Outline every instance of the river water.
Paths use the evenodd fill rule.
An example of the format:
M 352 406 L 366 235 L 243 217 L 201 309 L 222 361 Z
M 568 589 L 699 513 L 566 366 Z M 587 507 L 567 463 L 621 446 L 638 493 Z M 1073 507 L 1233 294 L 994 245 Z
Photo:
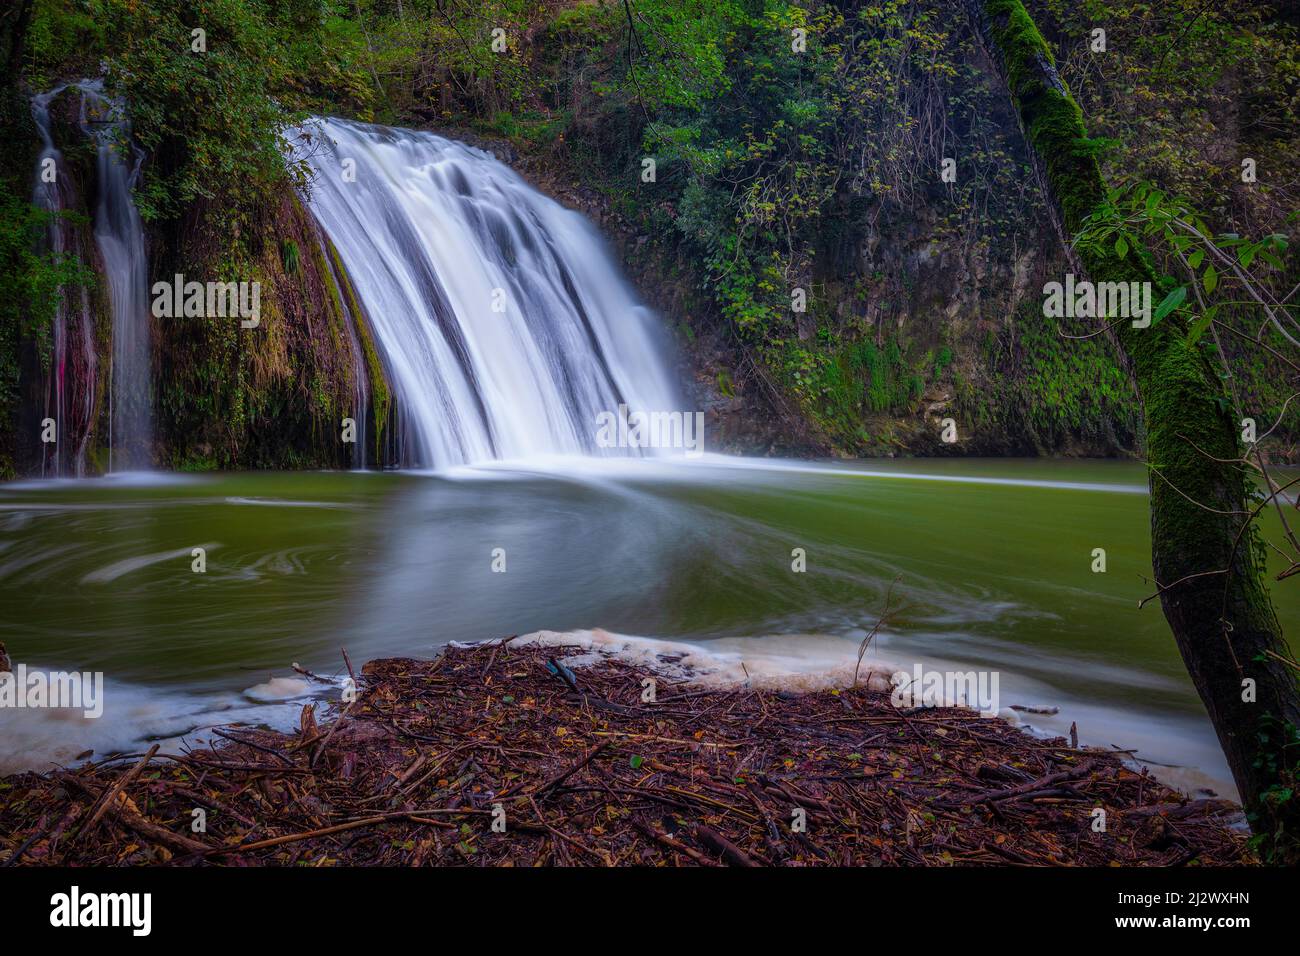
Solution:
M 428 656 L 445 643 L 536 631 L 599 628 L 620 634 L 694 642 L 719 655 L 765 661 L 769 673 L 810 674 L 850 663 L 895 582 L 895 613 L 866 658 L 888 669 L 949 666 L 998 672 L 1001 707 L 1058 708 L 1055 714 L 1016 712 L 1036 732 L 1065 733 L 1074 721 L 1084 743 L 1136 751 L 1136 758 L 1187 791 L 1236 795 L 1210 726 L 1156 604 L 1136 607 L 1151 590 L 1145 473 L 1137 463 L 967 460 L 812 464 L 708 457 L 697 460 L 544 458 L 425 473 L 260 473 L 201 476 L 129 475 L 94 481 L 21 482 L 0 486 L 0 635 L 16 663 L 105 674 L 105 716 L 91 721 L 60 711 L 0 710 L 0 769 L 47 766 L 93 748 L 99 755 L 229 722 L 293 724 L 300 696 L 314 689 L 291 671 L 292 662 L 335 678 L 344 673 L 340 648 L 356 662 L 387 655 Z M 1284 624 L 1300 619 L 1300 592 L 1280 588 L 1275 595 Z M 194 547 L 206 548 L 206 572 L 192 571 Z M 1106 573 L 1092 572 L 1094 548 L 1106 549 Z M 804 549 L 807 571 L 792 571 L 794 549 Z

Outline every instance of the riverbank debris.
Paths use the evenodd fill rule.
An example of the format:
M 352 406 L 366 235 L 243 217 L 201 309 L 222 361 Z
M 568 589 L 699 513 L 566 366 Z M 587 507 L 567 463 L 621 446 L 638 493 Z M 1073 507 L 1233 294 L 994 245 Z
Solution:
M 1236 806 L 1228 801 L 1184 798 L 1110 752 L 1073 748 L 1063 739 L 1040 739 L 964 708 L 897 711 L 886 693 L 864 687 L 800 694 L 740 687 L 702 689 L 616 658 L 565 664 L 564 646 L 513 646 L 508 640 L 450 646 L 436 660 L 382 659 L 363 667 L 357 698 L 327 722 L 308 704 L 293 735 L 246 727 L 226 728 L 210 749 L 123 755 L 70 769 L 12 775 L 0 787 L 0 865 L 583 865 L 703 866 L 1002 865 L 1218 865 L 1252 863 Z

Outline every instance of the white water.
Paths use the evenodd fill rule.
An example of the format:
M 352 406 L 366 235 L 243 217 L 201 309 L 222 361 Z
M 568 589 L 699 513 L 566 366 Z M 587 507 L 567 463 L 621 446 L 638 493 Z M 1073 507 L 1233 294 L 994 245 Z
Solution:
M 152 466 L 152 356 L 147 263 L 143 228 L 132 194 L 145 154 L 130 144 L 129 125 L 119 104 L 105 96 L 101 80 L 83 80 L 63 85 L 33 98 L 33 113 L 45 145 L 40 159 L 55 158 L 60 179 L 65 178 L 61 154 L 55 149 L 50 131 L 49 105 L 54 98 L 71 87 L 80 94 L 80 129 L 97 144 L 96 207 L 94 217 L 94 238 L 102 263 L 101 278 L 106 284 L 112 316 L 112 355 L 110 389 L 110 471 L 133 471 Z M 36 200 L 49 209 L 65 208 L 66 191 L 61 184 L 42 185 L 38 159 Z M 84 406 L 87 420 L 93 392 L 93 378 L 74 400 Z M 81 433 L 75 455 L 74 471 L 82 475 L 86 432 Z M 62 374 L 58 377 L 60 429 L 73 422 L 62 419 L 70 399 L 62 397 Z M 68 325 L 62 316 L 56 322 L 56 358 Z M 88 301 L 83 297 L 81 310 L 87 344 L 90 336 Z M 54 237 L 58 227 L 52 227 L 52 249 L 64 253 L 65 241 Z
M 290 132 L 291 159 L 305 161 L 312 171 L 309 206 L 338 250 L 368 320 L 398 398 L 399 462 L 410 466 L 441 467 L 500 458 L 523 458 L 545 453 L 596 453 L 597 414 L 615 411 L 620 403 L 646 412 L 683 410 L 647 311 L 618 272 L 596 231 L 581 217 L 542 195 L 487 153 L 435 135 L 326 118 Z
M 220 741 L 209 733 L 211 728 L 235 725 L 262 726 L 288 733 L 297 727 L 301 707 L 315 696 L 324 698 L 323 685 L 310 687 L 303 681 L 287 677 L 273 677 L 240 693 L 227 691 L 204 693 L 171 691 L 152 686 L 105 680 L 104 699 L 112 709 L 109 719 L 86 718 L 81 708 L 0 709 L 0 728 L 5 738 L 0 753 L 0 776 L 31 769 L 40 772 L 77 763 L 77 759 L 92 754 L 99 760 L 111 754 L 138 752 L 157 742 L 165 754 Z
M 42 474 L 85 476 L 85 448 L 92 428 L 96 364 L 89 294 L 85 286 L 61 294 L 52 323 L 53 353 L 44 413 L 57 423 L 62 439 L 44 446 L 42 457 Z M 54 144 L 50 126 L 49 103 L 67 86 L 61 86 L 32 98 L 33 119 L 44 145 L 37 160 L 33 203 L 48 212 L 57 214 L 75 205 L 75 192 L 66 173 L 62 153 Z M 76 232 L 63 220 L 52 217 L 47 228 L 48 249 L 57 257 L 72 256 L 84 261 L 88 258 Z M 49 181 L 46 168 L 52 162 L 53 182 Z
M 110 431 L 110 469 L 121 472 L 151 467 L 152 406 L 151 331 L 148 292 L 148 271 L 142 223 L 131 195 L 145 154 L 129 145 L 129 127 L 119 105 L 102 97 L 102 86 L 97 82 L 81 84 L 85 101 L 91 103 L 98 115 L 85 129 L 98 143 L 98 203 L 95 215 L 95 240 L 103 261 L 113 318 L 113 356 Z M 122 152 L 131 149 L 129 158 Z

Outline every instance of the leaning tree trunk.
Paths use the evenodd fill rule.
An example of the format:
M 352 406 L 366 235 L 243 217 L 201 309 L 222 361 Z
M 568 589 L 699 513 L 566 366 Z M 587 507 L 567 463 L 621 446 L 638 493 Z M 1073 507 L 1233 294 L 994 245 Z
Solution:
M 1164 613 L 1195 686 L 1207 708 L 1253 826 L 1271 859 L 1295 861 L 1300 839 L 1300 798 L 1285 793 L 1293 785 L 1298 749 L 1285 743 L 1300 723 L 1300 700 L 1295 675 L 1281 659 L 1289 655 L 1264 582 L 1264 555 L 1257 531 L 1248 522 L 1250 483 L 1234 460 L 1242 459 L 1236 425 L 1221 398 L 1224 392 L 1207 356 L 1187 342 L 1185 323 L 1172 316 L 1143 330 L 1123 321 L 1117 337 L 1131 362 L 1143 408 L 1149 469 L 1153 564 Z M 1057 73 L 1051 53 L 1020 0 L 964 0 L 974 29 L 1011 96 L 1064 247 L 1106 196 L 1105 185 L 1078 108 Z M 1073 268 L 1099 283 L 1155 280 L 1146 251 L 1130 248 L 1126 253 L 1070 250 Z

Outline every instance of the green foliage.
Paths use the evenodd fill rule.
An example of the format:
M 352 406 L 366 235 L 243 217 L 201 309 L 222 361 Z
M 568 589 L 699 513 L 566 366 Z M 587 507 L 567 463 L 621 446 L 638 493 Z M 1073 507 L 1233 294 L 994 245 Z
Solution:
M 804 7 L 780 0 L 710 3 L 704 11 L 669 0 L 638 0 L 629 18 L 619 9 L 585 18 L 581 42 L 590 50 L 592 29 L 604 28 L 607 44 L 600 74 L 601 120 L 592 122 L 577 108 L 565 141 L 572 152 L 593 148 L 597 160 L 577 163 L 584 176 L 596 164 L 613 207 L 664 244 L 682 246 L 686 258 L 699 264 L 713 306 L 746 349 L 826 432 L 850 451 L 862 448 L 864 413 L 914 414 L 927 383 L 943 377 L 954 356 L 915 355 L 872 371 L 865 366 L 868 350 L 890 348 L 865 319 L 866 310 L 929 311 L 906 289 L 846 277 L 844 250 L 857 248 L 882 206 L 903 220 L 919 208 L 936 217 L 935 234 L 988 241 L 994 257 L 1003 255 L 1036 207 L 1024 188 L 1031 171 L 1008 140 L 1008 124 L 995 114 L 1002 95 L 988 88 L 972 60 L 969 38 L 950 29 L 951 18 L 938 4 L 896 0 L 851 10 L 823 2 Z M 949 124 L 961 132 L 963 175 L 936 203 L 933 192 L 944 145 L 933 133 Z M 809 292 L 813 340 L 790 305 L 794 288 Z M 631 120 L 641 132 L 641 150 L 618 150 L 611 141 Z M 657 160 L 654 185 L 640 182 L 641 161 L 647 155 Z M 551 51 L 564 64 L 586 61 Z M 852 310 L 832 308 L 851 295 Z M 566 86 L 562 103 L 579 101 Z
M 1153 311 L 1152 325 L 1178 314 L 1188 346 L 1197 346 L 1220 364 L 1234 400 L 1251 399 L 1251 412 L 1259 408 L 1285 439 L 1293 442 L 1300 415 L 1289 403 L 1300 381 L 1295 364 L 1285 357 L 1300 347 L 1300 306 L 1289 295 L 1300 275 L 1300 265 L 1286 233 L 1274 232 L 1255 239 L 1232 233 L 1216 233 L 1188 198 L 1169 194 L 1151 182 L 1127 181 L 1108 189 L 1106 198 L 1084 224 L 1074 244 L 1084 253 L 1152 248 L 1154 263 L 1171 274 L 1162 281 L 1168 291 Z
M 935 0 L 881 0 L 866 6 L 783 0 L 487 0 L 472 4 L 451 0 L 37 0 L 26 58 L 26 80 L 37 88 L 108 65 L 110 86 L 129 100 L 135 135 L 150 153 L 137 198 L 147 219 L 164 226 L 191 212 L 204 229 L 202 256 L 209 267 L 244 273 L 264 236 L 277 243 L 286 272 L 297 271 L 296 245 L 265 228 L 268 210 L 300 171 L 284 169 L 280 133 L 307 112 L 329 112 L 408 125 L 471 126 L 548 159 L 563 156 L 586 183 L 603 191 L 613 212 L 698 269 L 709 312 L 726 322 L 740 347 L 848 451 L 861 449 L 864 416 L 915 415 L 930 384 L 962 390 L 989 421 L 1012 390 L 1023 402 L 1062 397 L 1063 407 L 1034 412 L 1037 433 L 1059 435 L 1068 422 L 1094 433 L 1098 409 L 1116 407 L 1104 350 L 1085 350 L 1081 366 L 1066 361 L 1055 338 L 1025 332 L 1043 366 L 1006 361 L 1019 340 L 998 327 L 999 348 L 979 357 L 977 330 L 935 331 L 939 308 L 910 285 L 916 274 L 858 277 L 852 254 L 882 212 L 899 222 L 924 214 L 934 244 L 953 238 L 997 269 L 1035 242 L 1040 205 L 1001 90 L 991 87 L 961 17 Z M 1031 139 L 1066 143 L 1050 156 L 1148 169 L 1172 194 L 1184 186 L 1231 197 L 1233 215 L 1264 217 L 1281 203 L 1279 187 L 1253 189 L 1245 209 L 1218 146 L 1237 139 L 1275 169 L 1294 150 L 1300 67 L 1292 32 L 1240 0 L 1207 9 L 1197 0 L 1173 0 L 1159 13 L 1143 0 L 1035 0 L 1029 4 L 1059 58 L 1059 70 L 1097 121 L 1098 138 L 1079 135 L 1079 110 L 1065 97 L 1036 109 Z M 1010 63 L 1013 89 L 1050 47 L 1017 4 L 993 0 L 1032 57 Z M 207 348 L 226 381 L 238 367 L 240 344 L 234 335 Z M 1105 22 L 1112 46 L 1104 58 L 1086 52 L 1088 30 Z M 939 185 L 934 171 L 959 142 L 959 181 Z M 1199 264 L 1200 282 L 1222 289 L 1222 269 L 1207 259 Z M 809 291 L 811 314 L 800 319 L 789 304 L 795 286 Z M 1259 113 L 1260 121 L 1229 129 L 1240 102 Z M 1091 208 L 1096 196 L 1065 194 L 1067 214 Z M 657 183 L 638 180 L 643 156 L 657 159 Z M 207 53 L 190 50 L 195 27 L 206 29 Z M 1260 380 L 1270 378 L 1267 360 L 1245 357 Z M 1180 304 L 1176 284 L 1159 292 L 1169 310 Z M 491 49 L 495 28 L 505 29 L 506 51 Z M 794 30 L 806 31 L 807 50 L 793 51 Z M 1104 388 L 1091 403 L 1078 387 Z
M 904 416 L 916 413 L 930 373 L 937 379 L 943 371 L 932 365 L 930 353 L 915 362 L 908 359 L 906 346 L 896 338 L 879 345 L 871 338 L 840 344 L 827 334 L 814 346 L 792 342 L 786 344 L 779 371 L 821 429 L 843 447 L 857 447 L 872 440 L 865 422 L 877 415 Z
M 1012 322 L 990 337 L 988 358 L 994 371 L 990 396 L 997 415 L 1024 423 L 1013 430 L 1029 434 L 1043 451 L 1067 444 L 1072 435 L 1103 446 L 1116 433 L 1132 437 L 1137 431 L 1138 410 L 1128 378 L 1118 366 L 1103 340 L 1064 338 L 1052 322 L 1044 319 L 1036 302 L 1023 308 Z
M 1293 182 L 1263 173 L 1251 188 L 1241 188 L 1241 159 L 1253 157 L 1261 171 L 1287 169 L 1300 150 L 1300 52 L 1295 29 L 1269 5 L 1247 0 L 1224 0 L 1209 5 L 1198 0 L 1164 0 L 1158 6 L 1142 0 L 1040 0 L 1030 6 L 1040 22 L 1047 13 L 1059 34 L 1060 69 L 1095 133 L 1122 145 L 1101 154 L 1105 174 L 1158 182 L 1167 193 L 1183 195 L 1218 220 L 1222 231 L 1262 234 L 1274 230 L 1296 204 Z M 1101 24 L 1107 29 L 1106 54 L 1091 54 L 1087 42 L 1091 30 Z
M 0 285 L 5 291 L 0 297 L 0 413 L 8 420 L 13 414 L 19 382 L 20 342 L 34 343 L 38 360 L 44 370 L 49 368 L 52 351 L 52 321 L 64 290 L 92 281 L 92 277 L 76 260 L 44 251 L 41 241 L 53 215 L 40 209 L 16 192 L 6 179 L 0 178 Z M 0 470 L 8 470 L 1 461 Z
M 659 109 L 665 107 L 698 110 L 729 89 L 732 79 L 729 69 L 734 48 L 739 39 L 737 30 L 755 22 L 746 10 L 747 4 L 731 0 L 643 0 L 634 5 L 635 32 L 628 36 L 628 48 L 632 55 L 625 81 L 630 83 L 647 108 Z M 598 91 L 612 92 L 619 88 L 614 85 L 597 85 Z
M 26 63 L 24 79 L 30 87 L 37 90 L 49 89 L 61 81 L 97 73 L 98 57 L 106 48 L 107 38 L 99 4 L 93 0 L 36 0 L 26 40 Z
M 549 116 L 534 110 L 529 110 L 517 115 L 505 110 L 498 112 L 488 120 L 479 124 L 479 129 L 485 132 L 506 137 L 515 141 L 521 141 L 533 146 L 540 146 L 554 141 L 562 132 L 569 121 L 569 117 L 563 114 Z
M 282 263 L 286 271 L 291 274 L 296 274 L 300 272 L 300 253 L 298 245 L 293 239 L 284 239 L 281 244 L 281 257 Z
M 364 77 L 372 92 L 378 119 L 394 122 L 409 116 L 470 125 L 501 112 L 519 112 L 526 108 L 532 83 L 525 52 L 527 31 L 558 4 L 546 0 L 476 0 L 472 4 L 443 0 L 406 0 L 402 4 L 384 0 L 354 0 L 339 4 L 336 17 L 329 24 L 333 36 L 347 44 L 351 60 L 363 67 L 351 75 Z M 493 50 L 494 30 L 504 30 L 505 50 Z
M 1300 751 L 1300 732 L 1295 725 L 1277 718 L 1274 714 L 1267 713 L 1261 718 L 1256 734 L 1259 746 L 1253 766 L 1274 780 L 1262 793 L 1260 803 L 1270 811 L 1266 814 L 1259 809 L 1250 810 L 1247 815 L 1254 832 L 1249 845 L 1268 863 L 1295 863 L 1282 857 L 1284 853 L 1294 852 L 1294 838 L 1281 827 L 1280 821 L 1286 820 L 1288 808 L 1295 808 L 1300 781 L 1297 777 L 1297 755 Z
M 951 348 L 947 346 L 942 346 L 934 357 L 933 374 L 936 379 L 940 377 L 944 371 L 953 361 L 953 352 Z
M 111 88 L 128 102 L 133 136 L 151 154 L 150 167 L 135 195 L 145 220 L 175 219 L 196 206 L 205 210 L 207 233 L 230 259 L 246 259 L 249 239 L 257 233 L 258 211 L 270 205 L 302 168 L 286 168 L 280 135 L 318 103 L 322 89 L 342 100 L 361 95 L 355 51 L 331 14 L 337 4 L 316 0 L 160 0 L 145 4 L 123 0 L 88 0 L 113 41 L 104 48 Z

